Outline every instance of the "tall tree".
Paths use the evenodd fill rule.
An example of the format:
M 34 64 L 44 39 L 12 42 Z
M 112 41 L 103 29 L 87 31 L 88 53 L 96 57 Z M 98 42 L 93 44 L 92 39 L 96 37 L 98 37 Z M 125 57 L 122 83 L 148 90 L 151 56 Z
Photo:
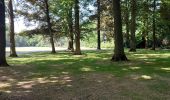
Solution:
M 6 48 L 6 37 L 5 30 L 6 32 L 5 27 L 5 5 L 4 0 L 1 0 L 0 3 L 0 66 L 8 66 L 6 59 L 5 46 Z
M 75 15 L 75 42 L 76 46 L 74 54 L 77 55 L 81 55 L 80 42 L 80 29 L 79 16 L 80 18 L 79 13 L 79 7 L 80 9 L 79 4 L 79 0 L 75 0 L 75 9 L 74 7 Z
M 149 30 L 148 32 L 149 28 L 149 0 L 144 0 L 143 3 L 142 7 L 143 5 L 143 9 L 141 10 L 143 10 L 142 14 L 143 24 L 142 37 L 142 41 L 144 44 L 144 46 L 143 47 L 147 49 L 148 47 L 148 34 Z
M 129 35 L 130 37 L 129 32 L 129 0 L 126 0 L 125 3 L 126 7 L 125 16 L 125 21 L 126 29 L 126 33 L 125 37 L 126 35 L 125 42 L 125 46 L 128 47 L 129 47 L 130 42 Z
M 73 53 L 74 49 L 74 42 L 73 29 L 73 18 L 72 13 L 73 15 L 72 10 L 72 6 L 71 6 L 68 12 L 68 16 L 67 17 L 69 18 L 67 18 L 69 30 L 69 37 L 68 50 L 71 50 Z
M 136 50 L 136 38 L 135 40 L 136 36 L 135 38 L 136 28 L 136 11 L 137 9 L 136 0 L 131 0 L 131 29 L 130 27 L 131 31 L 131 37 L 130 46 L 130 50 L 128 51 L 133 52 L 137 51 Z
M 97 0 L 97 50 L 101 50 L 101 45 L 100 32 L 100 11 L 101 13 L 100 8 L 101 8 L 100 4 L 100 0 Z
M 124 52 L 123 40 L 122 27 L 121 12 L 120 4 L 120 0 L 112 0 L 113 5 L 113 9 L 114 23 L 114 44 L 115 42 L 114 54 L 111 60 L 114 61 L 126 61 L 128 60 Z
M 153 27 L 152 25 L 153 29 L 153 41 L 152 50 L 155 50 L 156 46 L 156 19 L 155 21 L 156 13 L 155 15 L 156 11 L 156 0 L 153 0 Z
M 15 39 L 14 26 L 14 17 L 13 8 L 13 4 L 12 0 L 9 0 L 8 7 L 9 11 L 8 9 L 9 16 L 10 26 L 9 32 L 10 34 L 10 57 L 17 57 L 15 46 Z
M 44 0 L 45 4 L 46 12 L 47 21 L 48 27 L 48 31 L 50 35 L 50 40 L 52 48 L 52 52 L 50 53 L 56 53 L 55 48 L 53 35 L 51 27 L 51 25 L 49 13 L 49 9 L 48 0 Z

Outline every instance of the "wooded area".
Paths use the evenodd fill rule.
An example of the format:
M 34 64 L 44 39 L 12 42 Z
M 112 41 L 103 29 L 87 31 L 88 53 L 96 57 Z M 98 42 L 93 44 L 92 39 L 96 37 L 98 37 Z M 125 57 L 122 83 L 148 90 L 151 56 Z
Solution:
M 55 83 L 58 84 L 63 85 L 63 89 L 68 92 L 62 94 L 57 98 L 52 96 L 45 98 L 42 97 L 38 99 L 39 95 L 32 98 L 32 100 L 46 100 L 47 98 L 51 98 L 50 100 L 98 100 L 105 100 L 108 96 L 110 100 L 114 98 L 125 97 L 129 97 L 129 100 L 137 99 L 141 99 L 143 100 L 147 98 L 145 92 L 151 93 L 153 96 L 148 96 L 149 100 L 161 99 L 170 100 L 170 93 L 168 88 L 170 87 L 170 39 L 170 0 L 0 0 L 0 68 L 5 68 L 0 70 L 0 82 L 5 77 L 7 83 L 0 83 L 0 100 L 6 100 L 9 95 L 12 97 L 18 93 L 12 91 L 20 91 L 16 87 L 21 88 L 16 83 L 24 80 L 26 76 L 26 83 L 37 86 L 42 83 L 46 86 L 51 88 Z M 122 92 L 117 95 L 112 94 L 113 90 L 108 90 L 103 88 L 106 85 L 110 87 L 114 84 L 118 90 L 122 87 L 117 84 L 121 79 L 128 83 L 124 86 L 121 81 L 120 84 L 125 87 L 136 84 L 141 84 L 140 80 L 145 83 L 140 87 L 133 87 L 131 89 L 146 88 L 148 89 L 140 91 L 136 98 L 134 93 L 125 95 Z M 24 54 L 18 54 L 17 47 L 51 47 L 51 53 L 44 52 L 40 52 Z M 96 91 L 97 97 L 92 94 L 93 90 L 87 82 L 91 83 L 93 77 L 98 83 L 93 84 L 96 88 L 100 88 L 97 84 L 103 84 L 102 90 L 103 97 Z M 80 98 L 77 97 L 74 86 L 80 86 L 80 90 L 76 91 L 81 91 L 82 86 L 86 86 L 90 88 L 89 96 L 85 93 L 79 94 Z M 38 92 L 32 86 L 28 94 L 29 96 L 24 95 L 22 100 L 29 100 L 30 93 Z M 67 98 L 63 97 L 71 92 L 66 89 L 70 86 L 74 91 Z M 55 49 L 61 47 L 67 48 L 67 51 L 58 51 Z M 35 81 L 32 79 L 39 77 L 44 81 Z M 15 31 L 19 29 L 23 26 L 26 28 L 18 32 Z M 9 100 L 20 100 L 18 95 L 16 99 L 9 98 Z M 6 48 L 9 47 L 10 51 L 8 56 Z M 51 78 L 52 77 L 59 77 L 59 81 Z M 81 85 L 81 77 L 85 83 Z M 126 88 L 124 88 L 128 92 L 133 90 Z M 19 80 L 18 76 L 22 76 L 23 78 Z M 158 89 L 158 91 L 154 93 L 154 89 Z M 6 95 L 1 96 L 4 93 L 8 93 L 6 97 Z M 145 82 L 145 80 L 150 80 L 150 82 Z M 17 28 L 16 23 L 20 24 Z M 74 79 L 79 81 L 75 83 Z M 109 85 L 107 84 L 107 80 L 109 80 Z M 166 82 L 163 85 L 161 81 Z M 42 89 L 42 87 L 37 87 L 38 89 Z M 83 50 L 84 46 L 87 50 Z M 62 76 L 64 80 L 60 80 Z M 116 79 L 112 80 L 114 76 Z M 9 81 L 10 78 L 14 80 Z M 28 74 L 24 75 L 24 72 Z M 84 74 L 85 78 L 82 78 Z M 46 91 L 52 91 L 50 89 Z M 104 92 L 108 92 L 105 95 Z M 15 72 L 20 74 L 15 74 Z

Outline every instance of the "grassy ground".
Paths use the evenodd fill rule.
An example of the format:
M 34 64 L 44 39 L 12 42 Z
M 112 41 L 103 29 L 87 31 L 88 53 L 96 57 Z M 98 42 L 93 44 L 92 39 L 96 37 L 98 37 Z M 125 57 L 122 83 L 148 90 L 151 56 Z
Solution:
M 8 61 L 11 66 L 10 68 L 0 68 L 0 97 L 3 100 L 48 100 L 46 99 L 53 100 L 114 100 L 112 99 L 119 100 L 170 100 L 170 51 L 168 50 L 153 51 L 149 50 L 139 50 L 135 53 L 127 53 L 127 57 L 131 60 L 127 62 L 111 62 L 110 59 L 112 55 L 112 50 L 104 50 L 102 51 L 84 51 L 82 56 L 75 56 L 68 52 L 59 52 L 55 55 L 47 53 L 35 53 L 31 54 L 23 55 L 18 58 L 8 58 Z

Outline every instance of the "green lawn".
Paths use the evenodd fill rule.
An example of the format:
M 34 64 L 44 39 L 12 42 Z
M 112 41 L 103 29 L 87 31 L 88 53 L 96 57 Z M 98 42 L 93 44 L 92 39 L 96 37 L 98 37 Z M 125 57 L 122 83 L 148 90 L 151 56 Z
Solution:
M 128 75 L 134 74 L 143 75 L 148 75 L 152 77 L 154 77 L 154 75 L 158 75 L 166 77 L 169 77 L 170 69 L 170 51 L 166 50 L 157 51 L 145 50 L 138 50 L 138 52 L 134 53 L 127 53 L 127 57 L 128 57 L 130 61 L 126 62 L 111 62 L 110 60 L 113 52 L 110 50 L 105 50 L 101 51 L 85 51 L 84 50 L 83 55 L 79 56 L 72 55 L 72 53 L 68 52 L 59 52 L 55 54 L 45 53 L 35 53 L 31 54 L 23 55 L 18 58 L 8 58 L 8 61 L 10 65 L 27 65 L 34 66 L 31 68 L 25 71 L 29 71 L 43 75 L 60 74 L 62 74 L 62 72 L 68 72 L 71 74 L 78 74 L 96 72 L 110 73 L 116 76 L 118 76 L 122 77 Z
M 117 100 L 166 100 L 170 99 L 170 51 L 168 50 L 150 51 L 152 50 L 138 50 L 134 53 L 125 52 L 130 61 L 126 62 L 111 62 L 112 50 L 104 50 L 100 51 L 83 51 L 83 55 L 79 56 L 72 55 L 72 53 L 68 52 L 57 52 L 56 54 L 44 53 L 35 53 L 22 55 L 18 58 L 8 58 L 8 61 L 11 67 L 6 69 L 0 69 L 3 75 L 7 76 L 16 81 L 7 80 L 8 86 L 4 87 L 0 83 L 0 90 L 3 92 L 7 92 L 9 96 L 10 94 L 13 95 L 17 94 L 13 91 L 24 91 L 28 90 L 33 93 L 37 91 L 37 89 L 42 89 L 41 84 L 48 88 L 43 91 L 51 91 L 55 88 L 49 88 L 50 87 L 54 85 L 56 89 L 59 87 L 65 90 L 64 94 L 60 89 L 61 99 L 57 99 L 58 100 L 69 100 L 76 97 L 82 98 L 84 100 L 113 100 L 107 98 L 117 98 Z M 21 87 L 26 85 L 17 85 L 18 83 L 27 81 L 25 82 L 33 85 L 31 85 L 32 87 L 28 89 L 22 88 Z M 68 98 L 64 99 L 64 95 L 68 95 Z M 56 97 L 54 95 L 50 95 L 50 97 L 45 98 Z M 91 96 L 90 93 L 95 94 Z M 41 93 L 44 95 L 46 92 Z M 53 91 L 51 94 L 55 94 Z M 49 99 L 52 100 L 56 100 L 56 99 Z M 108 87 L 107 89 L 103 87 Z M 40 96 L 35 96 L 36 98 Z M 21 90 L 18 90 L 19 87 Z M 30 83 L 30 81 L 34 83 Z M 59 77 L 56 79 L 54 78 Z M 89 98 L 87 99 L 86 96 Z

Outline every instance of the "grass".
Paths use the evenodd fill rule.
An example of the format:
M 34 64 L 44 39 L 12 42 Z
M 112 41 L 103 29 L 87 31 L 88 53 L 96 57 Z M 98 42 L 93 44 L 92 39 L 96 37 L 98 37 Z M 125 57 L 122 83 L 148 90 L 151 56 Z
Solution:
M 32 72 L 43 74 L 59 74 L 63 72 L 68 72 L 72 74 L 78 74 L 92 72 L 99 72 L 110 73 L 116 76 L 125 76 L 131 74 L 135 74 L 137 73 L 141 75 L 149 75 L 154 76 L 155 74 L 163 76 L 169 76 L 170 68 L 170 52 L 166 50 L 159 51 L 143 50 L 138 50 L 138 52 L 134 53 L 127 53 L 127 57 L 131 60 L 128 62 L 111 62 L 110 59 L 112 55 L 112 51 L 110 50 L 105 50 L 101 51 L 84 51 L 82 56 L 75 56 L 68 52 L 58 52 L 57 54 L 43 53 L 35 53 L 31 54 L 23 55 L 18 58 L 8 58 L 8 60 L 9 64 L 14 65 L 27 65 L 34 66 L 29 69 Z
M 18 58 L 8 58 L 8 63 L 13 66 L 9 67 L 15 72 L 18 73 L 18 77 L 24 77 L 22 78 L 12 78 L 18 81 L 10 83 L 12 86 L 8 89 L 12 92 L 11 87 L 16 87 L 16 83 L 27 80 L 29 82 L 31 79 L 31 82 L 37 80 L 49 80 L 52 82 L 57 80 L 50 80 L 54 77 L 59 77 L 63 78 L 62 80 L 58 79 L 57 82 L 61 84 L 63 89 L 66 89 L 66 94 L 62 95 L 68 95 L 72 89 L 71 95 L 78 95 L 75 91 L 83 91 L 83 94 L 78 94 L 81 95 L 86 95 L 92 92 L 99 95 L 95 97 L 100 97 L 101 95 L 99 92 L 103 93 L 102 99 L 95 98 L 95 100 L 108 100 L 106 97 L 121 99 L 120 97 L 125 98 L 123 99 L 129 100 L 125 97 L 135 100 L 162 100 L 160 99 L 166 100 L 170 99 L 169 93 L 170 85 L 170 50 L 161 50 L 157 51 L 145 50 L 141 49 L 134 53 L 129 53 L 126 49 L 126 54 L 130 61 L 126 62 L 111 62 L 110 60 L 112 56 L 112 50 L 92 51 L 83 51 L 83 55 L 77 56 L 73 55 L 69 52 L 57 52 L 56 54 L 44 53 L 35 53 L 22 55 Z M 3 70 L 5 75 L 10 73 L 6 71 L 4 69 L 0 69 L 0 71 Z M 73 82 L 66 84 L 71 79 L 67 79 L 71 77 Z M 95 86 L 97 93 L 93 90 L 89 90 L 94 88 Z M 84 90 L 88 90 L 88 92 L 84 94 Z M 114 90 L 120 90 L 114 94 Z M 116 89 L 110 90 L 112 86 Z M 75 89 L 78 87 L 81 87 L 80 90 Z M 50 86 L 50 81 L 46 83 Z M 38 81 L 37 85 L 38 84 L 43 83 Z M 102 83 L 101 88 L 99 83 Z M 107 90 L 103 87 L 108 87 Z M 73 88 L 67 88 L 71 86 Z M 67 100 L 66 98 L 61 100 Z M 13 77 L 12 75 L 8 76 Z M 55 87 L 58 88 L 59 86 Z M 113 92 L 107 92 L 111 91 Z

